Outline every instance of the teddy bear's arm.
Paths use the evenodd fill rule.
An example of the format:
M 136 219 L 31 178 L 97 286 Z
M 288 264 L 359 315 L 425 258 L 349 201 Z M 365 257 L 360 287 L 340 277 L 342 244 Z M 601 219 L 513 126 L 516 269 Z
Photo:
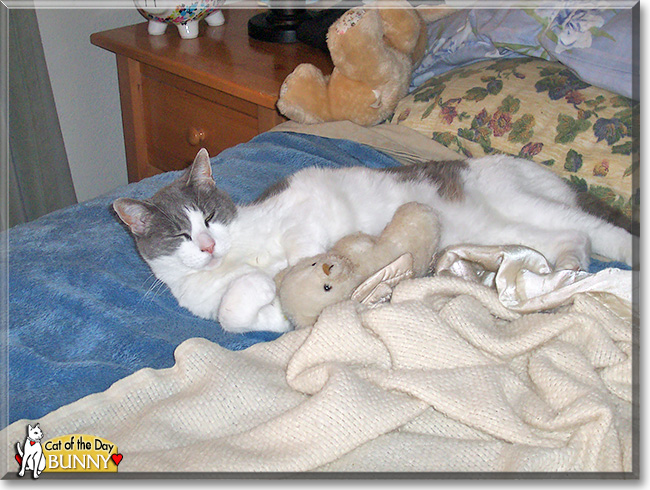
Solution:
M 281 86 L 279 99 L 277 103 L 278 110 L 287 117 L 299 123 L 308 124 L 320 123 L 332 120 L 329 105 L 327 83 L 328 79 L 316 66 L 309 64 L 299 64 L 285 80 Z

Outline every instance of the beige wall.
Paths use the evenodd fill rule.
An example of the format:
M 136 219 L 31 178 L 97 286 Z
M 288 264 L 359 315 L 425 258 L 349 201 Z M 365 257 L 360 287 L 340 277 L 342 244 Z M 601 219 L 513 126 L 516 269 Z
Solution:
M 145 21 L 135 9 L 37 9 L 38 22 L 58 114 L 77 198 L 81 202 L 95 197 L 127 183 L 124 148 L 115 58 L 113 54 L 91 44 L 89 38 L 92 33 Z

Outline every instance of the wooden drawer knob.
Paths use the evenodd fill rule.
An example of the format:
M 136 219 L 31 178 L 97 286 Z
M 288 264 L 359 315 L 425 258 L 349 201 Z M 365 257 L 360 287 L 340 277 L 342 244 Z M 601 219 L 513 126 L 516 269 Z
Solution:
M 190 127 L 187 132 L 187 142 L 192 146 L 196 146 L 200 144 L 205 138 L 205 133 L 202 129 L 198 129 L 193 127 Z

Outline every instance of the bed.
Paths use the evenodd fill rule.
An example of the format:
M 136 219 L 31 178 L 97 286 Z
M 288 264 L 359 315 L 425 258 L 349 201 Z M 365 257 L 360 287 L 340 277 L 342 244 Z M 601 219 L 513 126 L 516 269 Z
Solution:
M 507 472 L 638 475 L 638 407 L 635 395 L 638 313 L 633 309 L 638 275 L 627 266 L 596 256 L 578 287 L 553 286 L 553 304 L 509 305 L 497 287 L 451 273 L 401 282 L 387 305 L 361 312 L 348 301 L 327 309 L 314 327 L 281 335 L 269 332 L 227 333 L 216 322 L 198 318 L 179 306 L 168 290 L 155 280 L 109 205 L 118 196 L 145 198 L 175 178 L 175 172 L 155 176 L 9 230 L 7 234 L 8 316 L 3 365 L 8 366 L 2 423 L 7 473 L 15 471 L 14 444 L 24 439 L 26 424 L 38 421 L 47 439 L 68 434 L 92 434 L 116 443 L 122 457 L 119 473 L 288 474 L 298 472 L 372 473 Z M 629 75 L 628 84 L 619 76 L 602 77 L 606 86 L 592 86 L 594 76 L 570 58 L 579 50 L 556 49 L 563 36 L 507 40 L 503 36 L 524 18 L 543 29 L 543 17 L 520 11 L 460 11 L 431 24 L 429 56 L 416 72 L 411 93 L 400 102 L 392 119 L 372 129 L 345 122 L 303 126 L 290 122 L 212 158 L 214 180 L 240 203 L 252 201 L 274 182 L 306 166 L 343 167 L 353 165 L 383 168 L 432 159 L 466 158 L 500 151 L 533 159 L 634 220 L 638 220 L 638 103 L 633 97 L 634 70 L 607 65 Z M 579 61 L 589 63 L 599 46 L 631 26 L 625 10 L 592 12 L 593 42 Z M 465 34 L 464 43 L 473 57 L 456 47 L 459 26 L 468 26 L 476 40 Z M 472 41 L 491 47 L 483 54 L 472 48 Z M 472 261 L 472 250 L 462 249 L 462 258 Z

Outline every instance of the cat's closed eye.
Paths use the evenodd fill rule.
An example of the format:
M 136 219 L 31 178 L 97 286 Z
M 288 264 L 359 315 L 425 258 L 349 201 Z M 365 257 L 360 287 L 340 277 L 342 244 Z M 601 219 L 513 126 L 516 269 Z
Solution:
M 187 233 L 180 233 L 174 236 L 179 237 L 181 237 L 187 240 L 191 240 L 191 236 Z
M 206 219 L 205 217 L 205 224 L 207 228 L 214 217 L 215 215 L 215 213 L 213 211 Z

